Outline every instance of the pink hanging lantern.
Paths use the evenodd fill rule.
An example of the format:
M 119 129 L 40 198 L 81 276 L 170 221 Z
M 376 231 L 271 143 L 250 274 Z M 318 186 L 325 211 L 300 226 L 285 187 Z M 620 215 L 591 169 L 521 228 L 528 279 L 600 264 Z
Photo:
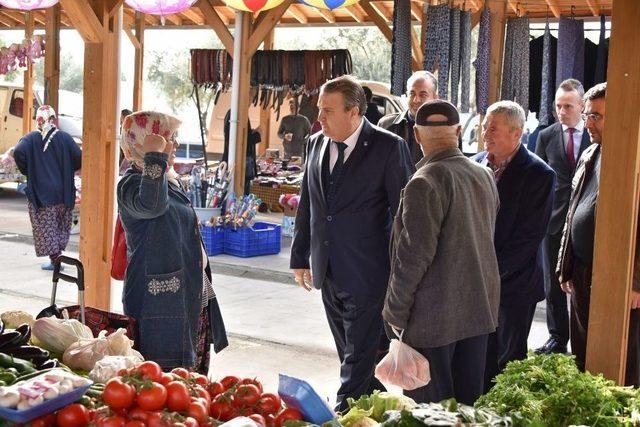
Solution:
M 158 15 L 164 16 L 182 12 L 195 4 L 197 0 L 125 0 L 126 4 L 133 8 L 133 9 L 142 13 Z
M 256 12 L 273 8 L 281 4 L 285 0 L 223 0 L 226 5 L 237 10 L 244 11 L 252 12 Z
M 7 8 L 28 11 L 30 10 L 47 8 L 53 6 L 58 3 L 59 0 L 0 0 L 0 5 L 1 5 Z

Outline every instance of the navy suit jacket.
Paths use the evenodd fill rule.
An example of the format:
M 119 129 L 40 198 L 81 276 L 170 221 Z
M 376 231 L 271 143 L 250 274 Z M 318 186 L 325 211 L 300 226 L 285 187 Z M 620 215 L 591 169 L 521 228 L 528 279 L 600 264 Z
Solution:
M 319 289 L 324 283 L 329 263 L 331 270 L 331 277 L 337 288 L 346 291 L 359 300 L 383 297 L 386 291 L 390 269 L 388 252 L 390 227 L 399 203 L 401 191 L 412 173 L 408 150 L 404 141 L 397 136 L 371 124 L 366 117 L 356 146 L 346 161 L 332 204 L 328 206 L 322 176 L 322 162 L 329 149 L 330 140 L 319 133 L 309 139 L 306 165 L 296 219 L 290 264 L 291 268 L 312 268 L 313 286 Z
M 553 205 L 555 178 L 555 173 L 544 161 L 521 145 L 516 154 L 506 168 L 497 184 L 500 201 L 500 208 L 497 215 L 495 233 L 495 246 L 501 280 L 501 305 L 511 305 L 535 304 L 545 298 L 541 243 L 547 231 Z M 488 152 L 484 151 L 474 156 L 474 160 L 481 163 L 485 160 Z

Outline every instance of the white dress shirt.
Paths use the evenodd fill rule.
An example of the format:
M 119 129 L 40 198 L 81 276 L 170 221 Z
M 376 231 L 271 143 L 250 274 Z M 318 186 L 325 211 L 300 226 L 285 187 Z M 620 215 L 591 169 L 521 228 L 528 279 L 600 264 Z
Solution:
M 350 135 L 344 142 L 347 146 L 344 152 L 344 162 L 346 162 L 349 156 L 355 147 L 363 127 L 364 121 L 362 118 L 360 124 L 353 134 Z M 339 152 L 337 145 L 330 140 L 330 172 L 332 172 L 335 164 L 336 164 Z
M 574 160 L 576 164 L 579 157 L 579 155 L 584 129 L 584 122 L 582 118 L 574 128 L 573 138 L 574 150 Z M 569 126 L 562 124 L 563 136 L 564 143 L 565 153 L 567 152 L 567 147 L 569 135 Z

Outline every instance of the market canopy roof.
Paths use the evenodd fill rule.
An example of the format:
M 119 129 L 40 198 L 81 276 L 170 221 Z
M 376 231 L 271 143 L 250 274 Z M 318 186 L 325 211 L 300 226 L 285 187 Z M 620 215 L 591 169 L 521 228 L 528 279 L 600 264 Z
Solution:
M 393 1 L 387 0 L 362 0 L 353 6 L 336 9 L 332 11 L 318 9 L 300 4 L 291 5 L 280 21 L 279 25 L 340 25 L 369 24 L 373 23 L 367 11 L 372 10 L 387 23 L 392 23 Z M 508 13 L 511 17 L 528 13 L 532 17 L 549 17 L 570 16 L 582 17 L 597 16 L 601 13 L 611 15 L 612 0 L 503 0 L 509 5 Z M 198 6 L 202 1 L 213 7 L 226 25 L 234 25 L 235 11 L 224 4 L 222 0 L 200 0 L 195 6 L 181 13 L 166 16 L 163 27 L 160 17 L 153 15 L 145 15 L 146 28 L 196 28 L 208 25 L 204 14 Z M 19 29 L 25 27 L 25 13 L 0 6 L 0 29 Z M 422 22 L 422 9 L 424 5 L 449 2 L 449 0 L 411 0 L 413 18 L 418 22 Z M 450 0 L 453 6 L 476 12 L 484 7 L 485 0 Z M 131 28 L 135 19 L 135 10 L 125 5 L 124 10 L 124 25 Z M 44 10 L 32 11 L 35 22 L 35 28 L 44 28 L 46 19 Z M 61 28 L 73 28 L 71 21 L 62 7 Z

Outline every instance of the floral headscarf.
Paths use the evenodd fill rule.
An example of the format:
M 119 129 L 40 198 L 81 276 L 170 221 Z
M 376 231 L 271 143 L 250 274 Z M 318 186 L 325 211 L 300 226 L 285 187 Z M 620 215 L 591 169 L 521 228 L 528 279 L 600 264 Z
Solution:
M 42 105 L 37 109 L 36 116 L 36 122 L 38 130 L 45 136 L 51 128 L 55 126 L 55 122 L 56 114 L 54 109 L 49 105 Z
M 173 116 L 155 111 L 140 111 L 127 116 L 123 121 L 121 133 L 121 147 L 126 158 L 139 165 L 143 164 L 144 153 L 141 149 L 147 135 L 154 134 L 160 135 L 169 141 L 181 124 L 180 120 Z

